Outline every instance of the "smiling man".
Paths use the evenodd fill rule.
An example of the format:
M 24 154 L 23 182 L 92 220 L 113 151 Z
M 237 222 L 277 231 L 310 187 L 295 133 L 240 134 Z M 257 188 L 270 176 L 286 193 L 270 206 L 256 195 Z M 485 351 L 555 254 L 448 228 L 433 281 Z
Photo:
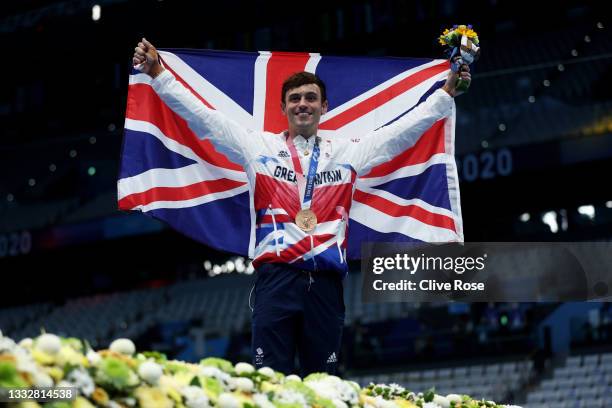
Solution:
M 460 75 L 450 72 L 444 86 L 398 120 L 373 132 L 348 138 L 317 135 L 321 116 L 327 112 L 328 104 L 325 84 L 315 75 L 307 72 L 299 72 L 286 79 L 282 87 L 280 108 L 287 119 L 287 130 L 277 134 L 246 129 L 221 113 L 207 107 L 160 65 L 158 54 L 154 46 L 143 38 L 134 50 L 133 63 L 153 78 L 151 85 L 166 105 L 183 118 L 198 137 L 210 140 L 219 151 L 243 166 L 247 176 L 256 218 L 254 262 L 257 275 L 253 293 L 252 338 L 253 361 L 256 367 L 268 366 L 286 373 L 294 372 L 294 360 L 297 351 L 303 376 L 313 372 L 335 373 L 345 315 L 342 282 L 348 271 L 346 252 L 349 215 L 356 178 L 413 146 L 422 134 L 436 122 L 452 112 L 458 77 L 470 81 L 469 69 L 466 65 Z
M 281 109 L 288 119 L 289 137 L 293 138 L 299 134 L 306 138 L 316 134 L 321 116 L 327 113 L 328 105 L 325 85 L 316 75 L 305 72 L 295 74 L 284 81 L 281 94 Z

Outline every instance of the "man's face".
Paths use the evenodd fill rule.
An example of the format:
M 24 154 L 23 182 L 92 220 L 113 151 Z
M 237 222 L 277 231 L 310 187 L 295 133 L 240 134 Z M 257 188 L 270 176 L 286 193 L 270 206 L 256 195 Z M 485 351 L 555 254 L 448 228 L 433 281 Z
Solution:
M 322 102 L 321 92 L 317 84 L 307 84 L 299 87 L 288 90 L 285 96 L 285 101 L 282 105 L 282 111 L 287 116 L 289 128 L 301 134 L 308 136 L 315 133 L 319 123 L 321 115 L 327 112 L 328 105 L 327 101 Z

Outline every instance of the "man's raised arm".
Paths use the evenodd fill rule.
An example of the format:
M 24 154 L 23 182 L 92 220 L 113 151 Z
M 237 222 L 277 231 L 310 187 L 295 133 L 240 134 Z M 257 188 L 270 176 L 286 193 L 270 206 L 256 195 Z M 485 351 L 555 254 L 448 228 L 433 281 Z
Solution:
M 443 87 L 437 90 L 424 101 L 398 120 L 391 124 L 383 127 L 361 138 L 360 143 L 352 145 L 354 150 L 350 156 L 356 159 L 353 163 L 359 175 L 367 173 L 374 167 L 390 160 L 415 144 L 422 134 L 426 131 L 437 121 L 449 115 L 452 111 L 454 104 L 453 98 L 461 93 L 456 88 L 459 77 L 469 82 L 471 78 L 468 65 L 463 65 L 461 73 L 450 72 Z
M 249 160 L 247 156 L 255 155 L 258 147 L 254 136 L 248 133 L 246 129 L 220 112 L 207 107 L 190 91 L 178 81 L 174 77 L 171 72 L 162 66 L 157 50 L 150 42 L 143 38 L 135 48 L 133 63 L 140 71 L 152 77 L 151 86 L 167 106 L 185 120 L 197 136 L 202 139 L 209 139 L 214 144 L 216 149 L 226 155 L 230 160 L 244 165 Z
M 148 41 L 144 37 L 135 48 L 133 59 L 133 65 L 138 67 L 144 73 L 149 75 L 154 79 L 164 71 L 164 69 L 160 62 L 158 53 L 155 47 Z

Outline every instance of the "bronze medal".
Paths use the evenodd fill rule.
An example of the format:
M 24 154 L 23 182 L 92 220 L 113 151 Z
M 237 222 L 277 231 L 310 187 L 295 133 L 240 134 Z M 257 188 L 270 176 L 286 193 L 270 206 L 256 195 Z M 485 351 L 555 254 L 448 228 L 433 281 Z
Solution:
M 296 215 L 295 222 L 298 227 L 305 232 L 309 232 L 315 229 L 317 223 L 317 219 L 316 215 L 312 210 L 308 209 L 301 209 Z

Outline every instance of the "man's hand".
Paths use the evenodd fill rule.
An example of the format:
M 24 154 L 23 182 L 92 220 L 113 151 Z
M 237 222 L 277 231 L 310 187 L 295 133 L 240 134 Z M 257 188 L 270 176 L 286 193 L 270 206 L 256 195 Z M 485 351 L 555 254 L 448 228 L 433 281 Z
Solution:
M 153 78 L 157 77 L 164 69 L 160 63 L 158 53 L 155 47 L 143 37 L 141 43 L 140 41 L 135 49 L 133 60 L 133 65 L 135 66 L 141 64 L 141 70 Z
M 459 95 L 463 93 L 463 92 L 457 90 L 456 88 L 459 78 L 468 82 L 468 84 L 471 83 L 471 77 L 470 70 L 468 65 L 465 64 L 460 67 L 459 73 L 454 72 L 451 70 L 448 75 L 446 82 L 443 87 L 443 88 L 450 96 L 454 97 Z

